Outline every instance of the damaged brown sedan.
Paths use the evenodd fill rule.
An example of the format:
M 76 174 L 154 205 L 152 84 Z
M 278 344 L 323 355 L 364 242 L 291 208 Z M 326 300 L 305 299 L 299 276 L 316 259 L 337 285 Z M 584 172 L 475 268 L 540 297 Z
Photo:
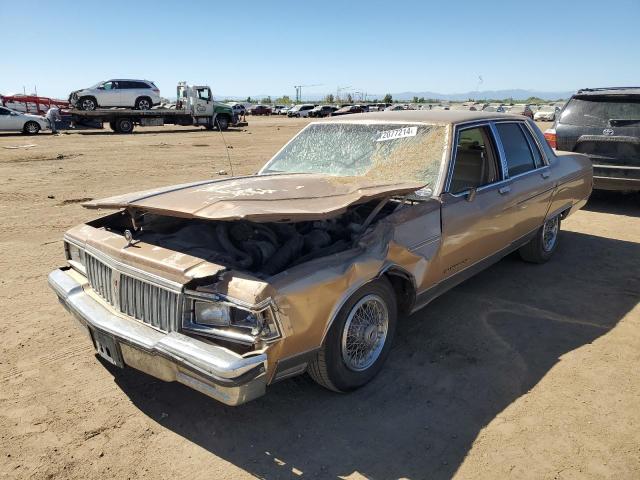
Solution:
M 99 355 L 114 365 L 132 367 L 166 381 L 178 381 L 229 405 L 238 405 L 264 394 L 267 384 L 307 372 L 320 384 L 335 391 L 349 391 L 365 384 L 377 374 L 389 353 L 398 319 L 426 305 L 430 300 L 516 249 L 524 260 L 541 263 L 549 259 L 557 247 L 561 220 L 584 205 L 592 189 L 591 162 L 579 154 L 558 155 L 550 148 L 533 122 L 520 116 L 461 111 L 364 113 L 357 118 L 310 123 L 269 161 L 257 175 L 205 181 L 114 197 L 85 204 L 88 208 L 115 209 L 114 213 L 71 229 L 64 235 L 68 265 L 49 274 L 50 285 L 93 343 Z

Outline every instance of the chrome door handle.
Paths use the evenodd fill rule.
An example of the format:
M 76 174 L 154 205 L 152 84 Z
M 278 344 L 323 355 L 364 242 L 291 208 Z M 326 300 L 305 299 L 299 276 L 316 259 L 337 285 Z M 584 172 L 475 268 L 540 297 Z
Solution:
M 498 192 L 503 195 L 509 192 L 510 192 L 511 189 L 510 186 L 504 186 L 500 188 L 499 188 Z
M 550 172 L 548 171 L 545 171 L 541 172 L 541 174 L 542 178 L 546 178 L 545 179 L 550 177 Z

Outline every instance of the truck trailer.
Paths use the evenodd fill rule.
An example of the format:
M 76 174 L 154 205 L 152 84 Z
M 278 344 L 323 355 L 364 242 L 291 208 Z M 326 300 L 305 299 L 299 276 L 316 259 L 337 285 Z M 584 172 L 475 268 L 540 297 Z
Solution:
M 167 124 L 188 126 L 189 125 L 199 125 L 209 129 L 227 130 L 231 126 L 237 127 L 246 126 L 247 122 L 241 122 L 230 106 L 223 103 L 214 101 L 211 90 L 209 86 L 191 86 L 184 82 L 179 82 L 177 88 L 177 98 L 175 106 L 165 107 L 161 106 L 146 110 L 115 108 L 107 108 L 88 111 L 74 108 L 69 111 L 74 121 L 79 123 L 90 119 L 102 123 L 108 123 L 111 129 L 117 133 L 129 133 L 133 132 L 135 125 L 146 126 L 161 126 Z

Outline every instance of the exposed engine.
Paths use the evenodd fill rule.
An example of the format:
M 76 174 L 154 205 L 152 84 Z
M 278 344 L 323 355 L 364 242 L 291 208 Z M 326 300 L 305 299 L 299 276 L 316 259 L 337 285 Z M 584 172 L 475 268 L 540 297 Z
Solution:
M 288 268 L 307 261 L 339 252 L 350 248 L 369 225 L 392 212 L 398 206 L 397 202 L 384 202 L 379 200 L 352 207 L 343 214 L 332 219 L 291 223 L 261 223 L 245 221 L 206 221 L 180 218 L 137 212 L 135 218 L 121 215 L 115 223 L 113 216 L 111 222 L 100 225 L 110 230 L 123 232 L 127 229 L 132 229 L 135 240 L 141 241 L 224 265 L 228 267 L 248 271 L 262 277 L 272 276 Z

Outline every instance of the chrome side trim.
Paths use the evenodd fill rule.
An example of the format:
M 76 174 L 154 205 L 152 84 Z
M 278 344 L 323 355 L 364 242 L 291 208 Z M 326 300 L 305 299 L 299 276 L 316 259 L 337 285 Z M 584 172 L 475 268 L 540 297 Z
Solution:
M 414 251 L 419 249 L 425 246 L 435 242 L 440 241 L 442 235 L 438 234 L 429 238 L 417 243 L 413 245 L 408 248 L 409 251 Z M 388 267 L 387 269 L 384 270 L 388 270 Z
M 410 313 L 413 313 L 422 308 L 435 299 L 476 274 L 490 266 L 525 244 L 533 237 L 540 227 L 538 227 L 514 241 L 506 247 L 477 261 L 466 268 L 448 277 L 417 294 L 415 303 Z

